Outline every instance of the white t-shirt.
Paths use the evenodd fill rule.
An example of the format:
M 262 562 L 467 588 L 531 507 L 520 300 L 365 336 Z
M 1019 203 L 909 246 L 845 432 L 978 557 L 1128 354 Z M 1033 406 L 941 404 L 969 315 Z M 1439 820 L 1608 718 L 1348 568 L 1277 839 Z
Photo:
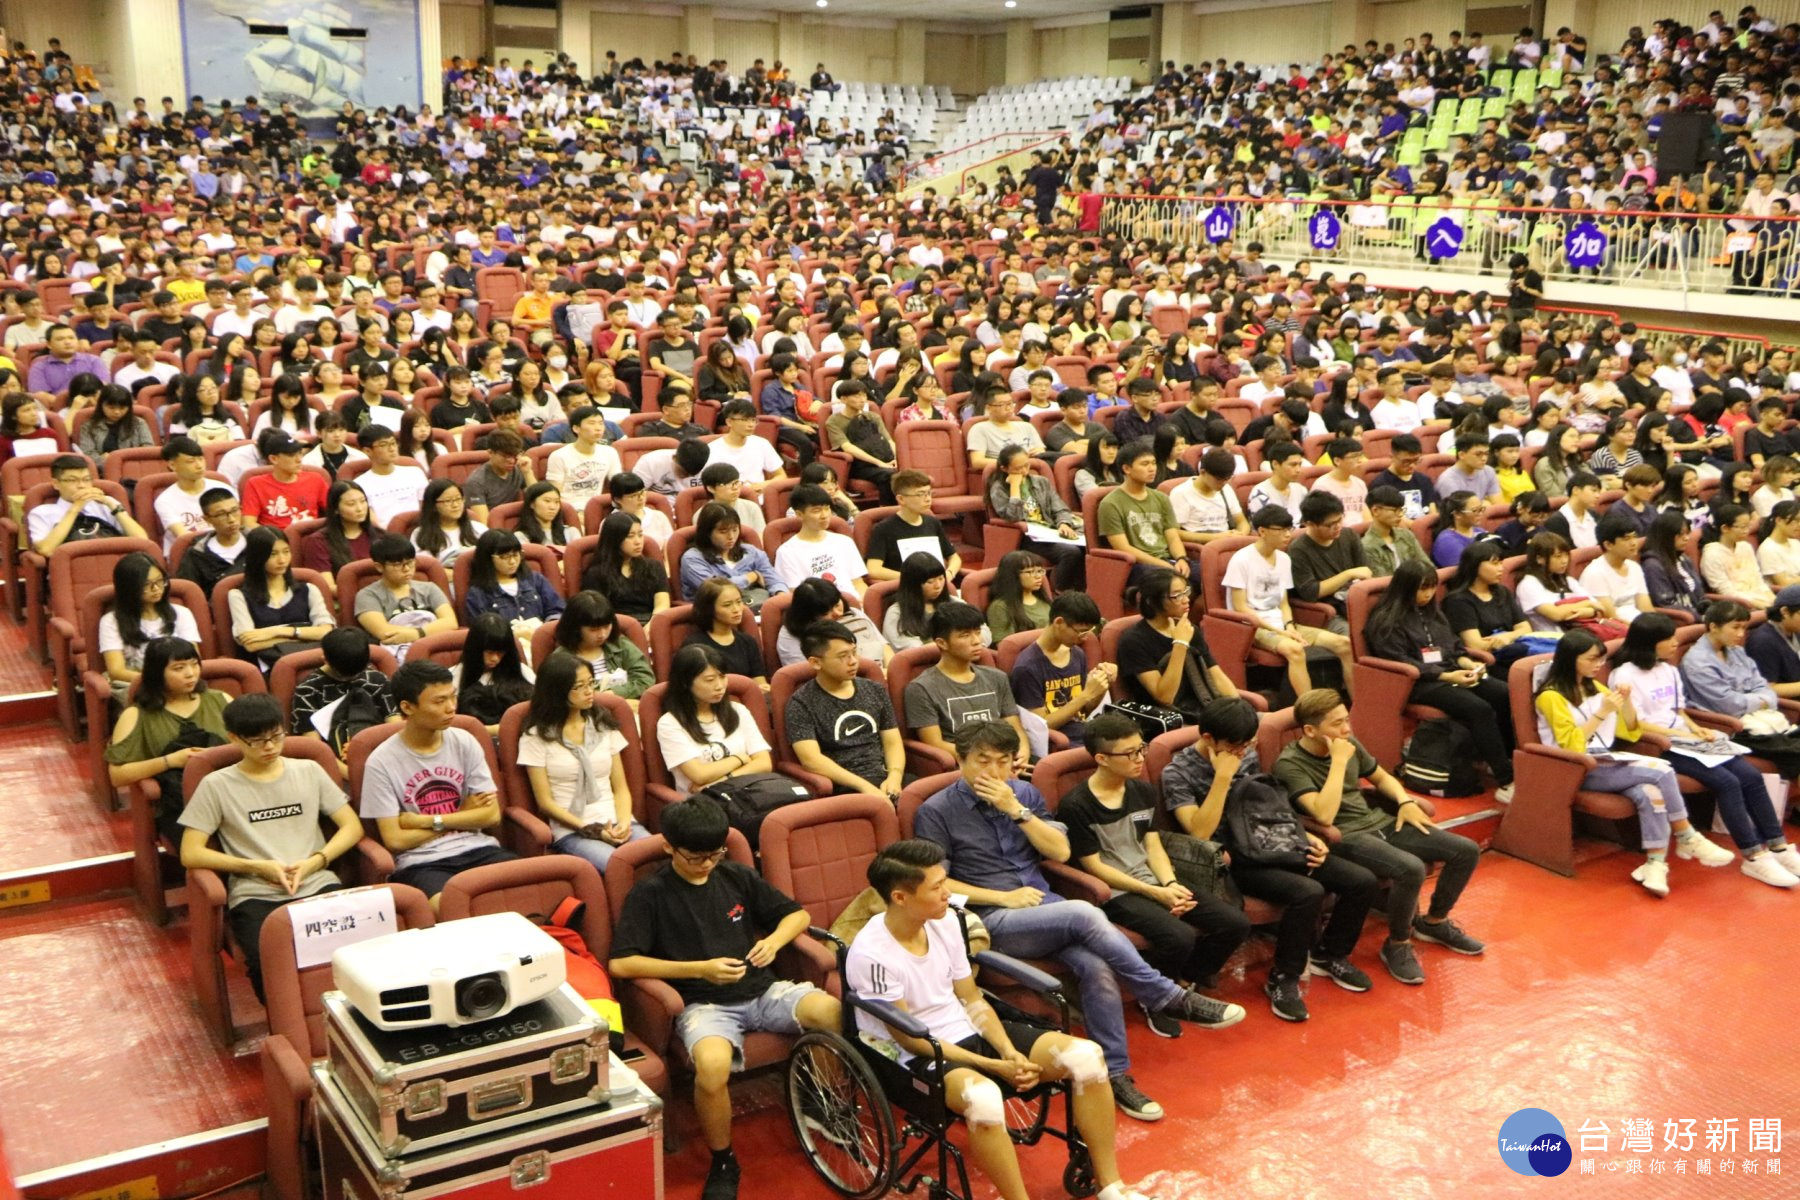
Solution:
M 97 636 L 97 649 L 101 655 L 114 651 L 121 652 L 127 669 L 137 671 L 142 669 L 145 650 L 149 640 L 163 636 L 176 636 L 198 646 L 200 637 L 194 617 L 186 607 L 178 604 L 174 606 L 174 618 L 172 631 L 159 617 L 141 622 L 146 638 L 135 647 L 125 647 L 116 612 L 109 609 L 100 619 Z
M 750 435 L 741 447 L 731 447 L 723 436 L 709 443 L 708 465 L 722 462 L 732 464 L 738 471 L 742 480 L 751 483 L 761 483 L 783 468 L 782 461 L 772 444 L 760 436 Z
M 547 460 L 545 478 L 560 490 L 566 503 L 572 505 L 578 514 L 584 512 L 588 502 L 605 492 L 608 480 L 623 469 L 620 455 L 610 446 L 596 446 L 591 454 L 584 454 L 576 443 L 568 443 L 551 454 Z
M 1800 542 L 1790 538 L 1784 545 L 1769 537 L 1758 546 L 1757 553 L 1758 565 L 1771 588 L 1775 587 L 1774 578 L 1778 575 L 1800 576 Z
M 1521 607 L 1525 612 L 1533 630 L 1543 632 L 1555 632 L 1564 628 L 1559 623 L 1538 613 L 1537 609 L 1546 605 L 1560 605 L 1577 599 L 1592 598 L 1581 580 L 1570 580 L 1566 589 L 1560 593 L 1551 590 L 1533 576 L 1520 575 L 1516 587 L 1516 594 Z M 1642 586 L 1641 570 L 1638 584 Z
M 781 543 L 774 561 L 775 573 L 791 588 L 810 578 L 823 578 L 837 585 L 840 591 L 853 591 L 852 580 L 865 578 L 869 571 L 852 538 L 839 533 L 826 531 L 821 542 L 805 541 L 799 536 L 791 537 Z
M 969 977 L 971 972 L 956 913 L 950 912 L 925 924 L 927 952 L 921 957 L 897 943 L 881 915 L 868 922 L 854 939 L 846 963 L 849 986 L 864 998 L 892 1003 L 899 1002 L 942 1043 L 957 1043 L 978 1033 L 954 991 L 956 982 Z M 878 1019 L 860 1010 L 857 1014 L 858 1030 L 875 1039 L 892 1043 L 893 1032 Z M 914 1056 L 902 1048 L 902 1063 Z
M 1398 433 L 1411 433 L 1423 423 L 1418 407 L 1414 402 L 1407 400 L 1389 400 L 1384 398 L 1371 407 L 1370 414 L 1376 428 L 1380 430 L 1391 430 Z
M 731 701 L 737 720 L 737 728 L 727 736 L 716 719 L 702 722 L 700 727 L 706 739 L 703 743 L 692 738 L 671 713 L 665 712 L 659 719 L 656 730 L 659 745 L 677 791 L 685 797 L 693 790 L 680 766 L 693 761 L 718 762 L 734 754 L 749 757 L 770 750 L 751 712 L 735 701 Z
M 370 470 L 362 472 L 355 481 L 366 494 L 373 522 L 384 528 L 400 513 L 419 510 L 429 478 L 423 469 L 405 464 L 395 466 L 386 475 Z
M 154 504 L 154 509 L 163 528 L 163 548 L 165 555 L 169 553 L 177 536 L 172 527 L 179 524 L 189 532 L 203 532 L 208 528 L 201 507 L 200 498 L 207 490 L 220 486 L 217 480 L 203 480 L 198 494 L 190 495 L 177 486 L 169 486 L 159 493 Z
M 1671 664 L 1659 662 L 1647 671 L 1628 664 L 1613 668 L 1608 685 L 1615 690 L 1629 684 L 1633 708 L 1640 721 L 1667 728 L 1686 729 L 1677 711 L 1687 704 L 1680 672 Z
M 628 743 L 625 736 L 616 728 L 603 731 L 589 727 L 580 751 L 560 739 L 548 740 L 528 731 L 520 740 L 517 757 L 518 766 L 543 768 L 546 773 L 552 802 L 588 823 L 614 824 L 617 814 L 611 784 L 612 764 Z M 583 795 L 579 787 L 580 777 L 577 753 L 586 753 L 594 786 L 590 793 Z M 552 819 L 548 821 L 559 837 L 578 831 Z
M 1621 621 L 1629 623 L 1644 611 L 1638 607 L 1638 598 L 1649 594 L 1642 568 L 1637 561 L 1626 559 L 1624 576 L 1617 574 L 1602 555 L 1589 564 L 1580 578 L 1580 586 L 1591 596 L 1611 601 Z
M 1223 487 L 1210 497 L 1202 493 L 1191 480 L 1173 489 L 1168 493 L 1179 527 L 1189 532 L 1208 533 L 1227 533 L 1233 528 L 1233 518 L 1242 514 L 1242 509 L 1231 487 Z
M 1249 514 L 1254 514 L 1270 504 L 1285 508 L 1298 523 L 1301 504 L 1307 495 L 1307 489 L 1297 481 L 1289 485 L 1285 491 L 1277 487 L 1271 477 L 1257 484 L 1250 491 L 1246 507 Z
M 1273 565 L 1264 559 L 1255 545 L 1243 547 L 1232 556 L 1223 579 L 1229 605 L 1232 591 L 1246 593 L 1253 616 L 1264 625 L 1279 630 L 1285 624 L 1281 609 L 1282 600 L 1293 585 L 1291 561 L 1288 553 L 1277 551 Z

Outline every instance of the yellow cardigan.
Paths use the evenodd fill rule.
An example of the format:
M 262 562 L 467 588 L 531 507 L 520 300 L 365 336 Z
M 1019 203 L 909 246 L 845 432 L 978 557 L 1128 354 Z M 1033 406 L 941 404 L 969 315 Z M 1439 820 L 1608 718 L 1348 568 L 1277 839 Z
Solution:
M 1588 745 L 1579 728 L 1586 720 L 1560 692 L 1547 689 L 1538 694 L 1535 700 L 1535 707 L 1543 721 L 1548 725 L 1552 740 L 1557 747 L 1577 753 L 1589 753 Z M 1616 716 L 1616 739 L 1634 741 L 1641 737 L 1642 729 Z M 1606 685 L 1597 683 L 1600 693 L 1605 694 L 1611 691 Z

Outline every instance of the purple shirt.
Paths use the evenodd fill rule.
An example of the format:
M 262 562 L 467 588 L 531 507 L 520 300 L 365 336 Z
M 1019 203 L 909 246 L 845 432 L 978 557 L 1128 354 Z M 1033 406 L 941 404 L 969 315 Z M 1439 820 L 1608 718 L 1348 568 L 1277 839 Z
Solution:
M 110 374 L 100 358 L 92 354 L 77 352 L 67 363 L 60 361 L 50 354 L 34 359 L 29 372 L 27 391 L 56 394 L 66 391 L 72 378 L 85 372 L 94 374 L 103 382 L 110 380 Z

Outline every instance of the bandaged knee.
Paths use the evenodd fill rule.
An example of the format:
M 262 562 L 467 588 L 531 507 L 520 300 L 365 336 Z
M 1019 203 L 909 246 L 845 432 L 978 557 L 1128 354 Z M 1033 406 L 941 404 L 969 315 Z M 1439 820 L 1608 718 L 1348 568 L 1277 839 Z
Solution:
M 1095 1042 L 1085 1039 L 1072 1039 L 1067 1046 L 1060 1049 L 1053 1055 L 1053 1061 L 1066 1072 L 1077 1090 L 1108 1080 L 1108 1075 L 1104 1052 Z
M 993 1126 L 1005 1124 L 1004 1101 L 999 1085 L 987 1077 L 980 1077 L 966 1084 L 963 1091 L 964 1115 L 970 1125 L 981 1126 Z

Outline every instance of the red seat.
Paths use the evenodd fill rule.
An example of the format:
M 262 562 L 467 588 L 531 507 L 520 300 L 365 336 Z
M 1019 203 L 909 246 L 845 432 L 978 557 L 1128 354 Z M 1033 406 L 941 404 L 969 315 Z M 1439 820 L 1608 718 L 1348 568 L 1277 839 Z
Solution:
M 348 563 L 337 573 L 336 592 L 339 625 L 361 627 L 355 619 L 354 608 L 356 595 L 362 588 L 380 578 L 380 566 L 370 559 L 363 559 Z M 451 582 L 438 560 L 430 555 L 421 553 L 416 556 L 415 579 L 424 579 L 437 585 L 447 597 L 451 595 Z
M 323 649 L 316 648 L 285 655 L 275 661 L 268 676 L 269 693 L 277 698 L 283 709 L 284 721 L 291 721 L 293 693 L 299 682 L 323 666 Z M 384 647 L 372 645 L 369 649 L 371 668 L 391 677 L 398 667 L 398 663 L 391 651 Z
M 1086 566 L 1087 589 L 1098 605 L 1104 618 L 1109 620 L 1128 615 L 1125 594 L 1134 560 L 1131 556 L 1113 548 L 1100 534 L 1099 506 L 1107 494 L 1114 490 L 1113 485 L 1091 488 L 1082 498 L 1084 535 L 1089 554 Z
M 329 962 L 301 970 L 297 965 L 291 909 L 283 906 L 270 915 L 261 932 L 262 961 L 270 1034 L 260 1050 L 268 1120 L 266 1167 L 274 1200 L 304 1200 L 310 1194 L 305 1185 L 308 1173 L 303 1145 L 310 1120 L 313 1085 L 310 1064 L 326 1055 L 322 995 L 334 985 Z M 430 928 L 436 917 L 426 896 L 413 887 L 383 884 L 394 896 L 398 928 Z
M 590 863 L 572 855 L 551 855 L 479 867 L 457 874 L 446 885 L 439 899 L 439 921 L 447 921 L 508 911 L 531 917 L 552 913 L 570 897 L 580 902 L 579 916 L 574 925 L 591 955 L 603 965 L 610 960 L 612 920 L 604 879 Z M 661 1096 L 668 1090 L 667 1070 L 660 1056 L 630 1032 L 624 1034 L 625 1046 L 643 1055 L 631 1064 L 646 1085 Z
M 80 623 L 80 598 L 110 583 L 118 561 L 130 553 L 145 552 L 159 563 L 163 562 L 159 545 L 141 538 L 111 537 L 64 543 L 48 559 L 49 606 L 47 612 L 49 644 L 58 696 L 58 715 L 71 741 L 79 736 L 74 690 L 92 645 L 84 640 Z
M 866 868 L 881 849 L 899 839 L 899 824 L 894 804 L 873 796 L 843 795 L 786 806 L 769 814 L 760 829 L 761 871 L 770 884 L 805 907 L 814 926 L 827 929 L 868 886 Z
M 787 713 L 794 693 L 814 678 L 816 673 L 809 662 L 802 662 L 781 667 L 773 672 L 769 700 L 774 736 L 772 741 L 774 761 L 786 764 L 793 769 L 784 771 L 807 785 L 815 796 L 828 796 L 845 791 L 844 787 L 807 769 L 794 752 L 787 733 Z M 866 659 L 859 659 L 859 676 L 880 684 L 884 681 L 880 664 Z M 765 842 L 762 847 L 766 854 Z
M 644 754 L 645 776 L 645 794 L 639 811 L 646 826 L 660 833 L 660 814 L 664 808 L 683 799 L 685 794 L 676 787 L 672 771 L 663 758 L 656 728 L 663 712 L 668 683 L 659 682 L 647 689 L 639 701 L 638 720 Z M 728 698 L 742 705 L 752 714 L 765 740 L 773 747 L 774 743 L 767 702 L 758 684 L 746 676 L 728 675 Z M 792 772 L 784 772 L 798 779 Z
M 505 813 L 506 842 L 513 851 L 525 856 L 546 855 L 554 838 L 551 828 L 539 814 L 536 799 L 526 769 L 518 763 L 518 747 L 525 733 L 530 704 L 518 704 L 509 709 L 502 719 L 499 734 L 499 757 L 506 780 L 510 803 Z M 595 692 L 595 703 L 605 708 L 627 743 L 621 755 L 634 818 L 641 816 L 644 804 L 646 774 L 637 717 L 629 702 L 613 693 Z

